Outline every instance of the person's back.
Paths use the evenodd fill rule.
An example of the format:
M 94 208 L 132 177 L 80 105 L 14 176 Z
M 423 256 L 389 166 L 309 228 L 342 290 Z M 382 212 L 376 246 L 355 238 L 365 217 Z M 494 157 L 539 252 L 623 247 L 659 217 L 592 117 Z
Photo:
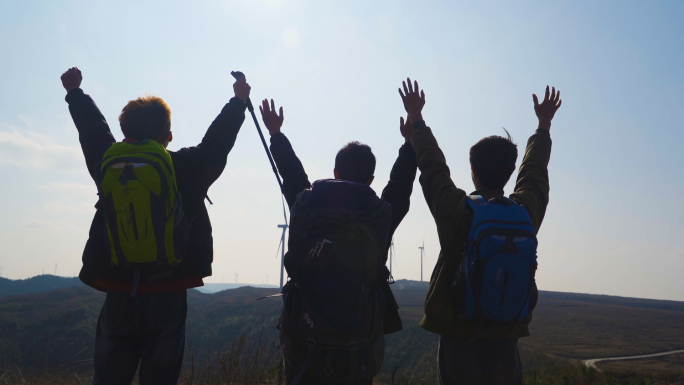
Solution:
M 352 141 L 338 152 L 335 162 L 335 179 L 320 180 L 311 184 L 288 140 L 280 131 L 283 117 L 275 113 L 275 106 L 264 101 L 261 108 L 262 116 L 271 136 L 271 151 L 283 179 L 283 192 L 291 209 L 290 236 L 285 264 L 290 280 L 283 290 L 284 304 L 279 326 L 281 342 L 285 358 L 286 381 L 289 385 L 324 384 L 370 384 L 381 367 L 384 353 L 384 335 L 401 329 L 397 306 L 388 284 L 389 272 L 385 266 L 391 236 L 408 211 L 412 187 L 416 172 L 415 155 L 407 138 L 390 176 L 390 180 L 380 199 L 370 186 L 374 178 L 375 158 L 368 146 Z
M 236 97 L 231 100 L 208 129 L 201 144 L 174 152 L 165 149 L 173 137 L 170 130 L 170 110 L 162 98 L 148 97 L 131 100 L 123 109 L 119 119 L 125 139 L 117 144 L 105 119 L 91 98 L 80 89 L 81 73 L 76 67 L 62 74 L 62 83 L 67 92 L 66 100 L 77 129 L 88 169 L 98 188 L 99 200 L 83 256 L 83 265 L 79 277 L 84 283 L 107 294 L 97 325 L 94 362 L 94 384 L 130 384 L 139 366 L 140 385 L 177 383 L 184 355 L 187 302 L 186 289 L 203 285 L 202 278 L 210 275 L 213 256 L 211 225 L 203 202 L 210 186 L 221 174 L 244 118 L 245 103 L 250 89 L 244 78 L 234 84 Z
M 471 176 L 477 190 L 469 195 L 454 185 L 445 158 L 429 128 L 425 124 L 421 113 L 425 100 L 424 94 L 409 80 L 400 91 L 405 107 L 412 120 L 412 139 L 421 173 L 420 180 L 426 200 L 437 225 L 442 248 L 430 283 L 421 327 L 440 336 L 438 355 L 440 384 L 522 384 L 522 370 L 518 350 L 518 338 L 529 336 L 528 326 L 537 297 L 533 278 L 536 267 L 536 234 L 542 222 L 548 202 L 549 186 L 547 166 L 550 158 L 551 142 L 549 132 L 551 121 L 560 104 L 559 93 L 546 91 L 545 100 L 540 105 L 534 95 L 535 110 L 539 119 L 539 126 L 535 134 L 529 139 L 514 191 L 509 200 L 505 198 L 503 189 L 515 169 L 518 147 L 508 138 L 494 136 L 484 138 L 470 149 Z M 490 273 L 503 288 L 507 285 L 508 273 L 496 275 L 506 269 L 492 272 L 483 270 L 489 261 L 477 261 L 478 257 L 501 257 L 490 250 L 480 253 L 478 248 L 486 247 L 470 238 L 478 233 L 478 241 L 489 235 L 497 236 L 507 258 L 518 258 L 515 263 L 532 269 L 526 277 L 531 277 L 530 293 L 512 300 L 502 291 L 499 298 L 500 304 L 517 306 L 521 314 L 530 311 L 522 320 L 512 316 L 508 322 L 493 322 L 499 309 L 484 316 L 480 297 L 483 281 Z M 480 206 L 498 206 L 494 211 L 511 214 L 512 218 L 487 218 L 490 223 L 475 218 Z M 499 222 L 492 231 L 481 231 L 493 222 Z M 522 206 L 522 212 L 504 206 Z M 468 284 L 472 284 L 474 290 L 468 291 Z M 461 262 L 468 257 L 467 267 Z M 476 219 L 478 228 L 472 228 Z M 508 236 L 501 236 L 502 230 Z

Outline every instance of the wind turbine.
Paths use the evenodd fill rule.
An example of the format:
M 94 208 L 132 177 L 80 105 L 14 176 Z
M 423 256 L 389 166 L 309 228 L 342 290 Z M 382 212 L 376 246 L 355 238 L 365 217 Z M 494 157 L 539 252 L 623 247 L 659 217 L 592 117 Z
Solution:
M 423 282 L 423 269 L 424 251 L 424 241 L 423 239 L 423 244 L 420 248 L 419 246 L 420 254 L 421 272 L 421 282 Z
M 4 267 L 0 266 L 0 277 L 2 277 L 2 274 L 3 268 Z
M 57 269 L 57 265 L 59 264 L 55 263 L 55 267 L 54 274 L 56 276 Z
M 285 238 L 287 229 L 289 228 L 284 199 L 281 194 L 281 198 L 283 206 L 284 224 L 278 225 L 277 227 L 282 229 L 282 234 L 280 243 L 279 248 L 281 252 L 281 259 L 280 280 L 280 289 L 282 290 L 284 282 L 284 270 Z
M 392 276 L 393 265 L 394 247 L 394 243 L 393 238 L 392 238 L 390 246 L 389 266 L 390 276 Z

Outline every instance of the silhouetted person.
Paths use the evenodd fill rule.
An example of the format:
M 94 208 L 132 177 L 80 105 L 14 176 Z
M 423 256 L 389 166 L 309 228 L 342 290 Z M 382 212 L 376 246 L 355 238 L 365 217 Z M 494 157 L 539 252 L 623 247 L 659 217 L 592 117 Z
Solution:
M 552 118 L 561 104 L 558 93 L 547 87 L 544 101 L 540 104 L 534 94 L 534 108 L 539 121 L 538 129 L 528 142 L 513 194 L 506 198 L 503 189 L 515 169 L 518 147 L 507 138 L 492 135 L 481 140 L 469 150 L 472 178 L 476 191 L 469 195 L 454 185 L 444 155 L 430 129 L 425 124 L 421 113 L 426 97 L 409 79 L 400 92 L 406 110 L 412 122 L 412 141 L 421 173 L 420 180 L 424 195 L 437 226 L 441 249 L 431 280 L 425 304 L 425 316 L 421 323 L 422 328 L 440 335 L 438 354 L 439 368 L 439 383 L 443 385 L 466 384 L 522 384 L 522 371 L 518 349 L 518 338 L 529 336 L 528 324 L 538 296 L 534 277 L 536 267 L 536 234 L 543 220 L 549 197 L 548 163 L 551 151 L 550 127 Z
M 279 326 L 281 342 L 285 358 L 287 384 L 370 384 L 381 367 L 384 353 L 384 335 L 402 329 L 396 303 L 388 284 L 389 272 L 385 266 L 392 235 L 408 211 L 413 184 L 417 170 L 414 150 L 408 140 L 409 125 L 401 123 L 400 132 L 405 139 L 380 200 L 370 186 L 373 181 L 376 161 L 370 147 L 356 142 L 347 143 L 335 156 L 334 179 L 320 180 L 311 184 L 289 141 L 280 130 L 283 120 L 282 106 L 278 115 L 271 99 L 271 107 L 265 99 L 261 107 L 262 117 L 271 137 L 271 150 L 283 180 L 283 191 L 291 211 L 289 243 L 284 263 L 290 279 L 283 289 L 284 304 Z
M 83 255 L 83 265 L 79 277 L 84 283 L 107 294 L 97 325 L 94 361 L 94 385 L 131 384 L 139 365 L 140 385 L 177 384 L 184 356 L 187 304 L 186 289 L 203 285 L 203 278 L 211 275 L 213 248 L 211 225 L 204 202 L 209 187 L 222 173 L 243 121 L 250 88 L 243 77 L 233 85 L 235 95 L 210 126 L 200 144 L 173 152 L 165 149 L 173 138 L 170 128 L 170 109 L 161 98 L 150 96 L 129 101 L 122 111 L 119 120 L 125 139 L 117 144 L 104 117 L 92 99 L 81 90 L 82 73 L 76 68 L 70 68 L 61 77 L 70 111 L 78 132 L 87 167 L 98 188 L 99 200 Z

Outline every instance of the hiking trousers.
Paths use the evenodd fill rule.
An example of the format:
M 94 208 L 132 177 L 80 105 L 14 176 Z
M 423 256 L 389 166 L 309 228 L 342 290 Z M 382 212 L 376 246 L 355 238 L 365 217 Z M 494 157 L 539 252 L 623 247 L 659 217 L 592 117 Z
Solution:
M 440 336 L 438 352 L 439 385 L 522 385 L 522 367 L 519 355 L 517 339 L 490 340 L 480 339 L 468 344 L 466 339 Z
M 359 384 L 368 385 L 373 385 L 373 378 L 365 379 L 362 383 L 360 380 L 352 381 L 325 381 L 307 374 L 304 374 L 296 385 L 361 385 Z M 292 365 L 286 357 L 284 360 L 286 379 L 286 385 L 291 385 L 293 382 L 299 371 L 299 367 Z
M 151 293 L 138 293 L 134 298 L 127 292 L 108 292 L 97 323 L 94 362 L 94 385 L 131 385 L 139 365 L 139 385 L 177 385 L 182 365 L 185 345 L 185 332 L 187 309 L 187 291 L 182 291 Z

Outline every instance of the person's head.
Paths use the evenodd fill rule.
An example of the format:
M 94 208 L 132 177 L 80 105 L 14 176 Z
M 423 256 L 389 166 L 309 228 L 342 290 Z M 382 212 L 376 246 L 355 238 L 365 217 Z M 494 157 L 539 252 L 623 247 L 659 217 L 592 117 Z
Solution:
M 349 143 L 339 150 L 335 159 L 335 167 L 334 172 L 335 178 L 348 181 L 370 185 L 374 178 L 374 173 L 376 164 L 376 160 L 369 146 L 355 141 Z
M 119 117 L 120 126 L 125 137 L 139 141 L 146 140 L 154 140 L 160 143 L 166 147 L 172 139 L 172 134 L 170 130 L 171 120 L 171 112 L 168 106 L 163 99 L 155 96 L 146 96 L 129 101 L 123 109 Z
M 506 131 L 508 137 L 496 136 L 491 136 L 483 138 L 470 148 L 470 161 L 473 181 L 477 190 L 485 188 L 494 189 L 503 189 L 514 171 L 517 158 L 517 145 L 511 141 L 510 134 Z

